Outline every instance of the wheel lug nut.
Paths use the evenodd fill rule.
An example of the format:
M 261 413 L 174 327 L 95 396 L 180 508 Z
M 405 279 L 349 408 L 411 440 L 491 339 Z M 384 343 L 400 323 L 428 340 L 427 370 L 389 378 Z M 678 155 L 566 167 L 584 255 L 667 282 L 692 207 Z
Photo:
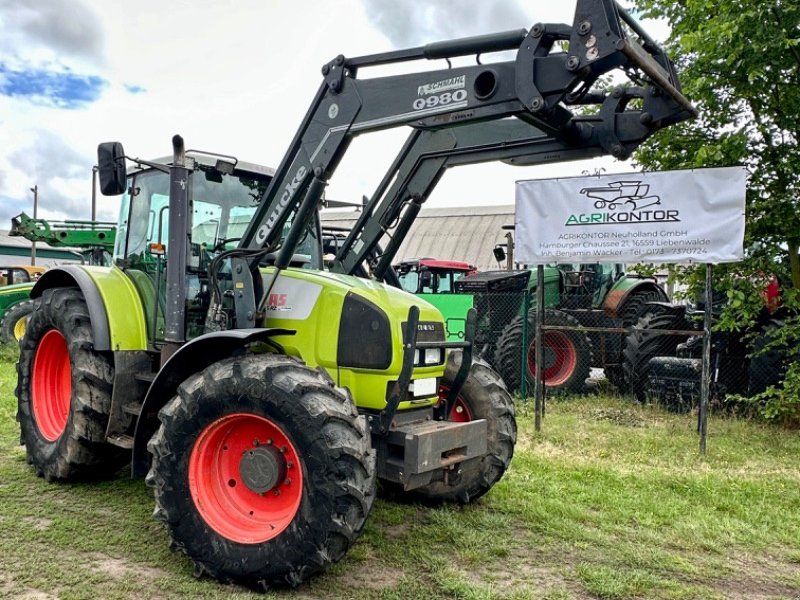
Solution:
M 292 461 L 288 461 L 287 464 L 287 468 L 292 468 L 294 467 L 294 463 Z
M 292 481 L 290 477 L 289 479 L 288 477 L 284 480 L 283 484 L 288 486 L 291 485 Z

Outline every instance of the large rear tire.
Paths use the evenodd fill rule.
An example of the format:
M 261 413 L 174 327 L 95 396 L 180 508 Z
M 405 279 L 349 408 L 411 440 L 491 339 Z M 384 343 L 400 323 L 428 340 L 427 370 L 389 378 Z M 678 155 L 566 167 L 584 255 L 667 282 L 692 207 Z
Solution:
M 21 340 L 18 367 L 18 415 L 22 441 L 26 447 L 28 461 L 39 475 L 48 480 L 72 481 L 104 478 L 114 473 L 124 464 L 126 457 L 122 450 L 107 443 L 105 437 L 110 408 L 114 372 L 111 355 L 94 351 L 91 325 L 86 302 L 77 288 L 58 288 L 45 291 L 28 319 L 26 334 Z
M 34 307 L 34 300 L 25 300 L 11 306 L 5 313 L 0 324 L 0 342 L 7 344 L 18 344 L 25 333 L 28 318 Z
M 647 401 L 649 372 L 648 363 L 651 358 L 658 356 L 667 356 L 674 357 L 678 345 L 687 339 L 687 335 L 663 334 L 657 333 L 652 330 L 692 330 L 683 310 L 663 310 L 655 313 L 647 314 L 638 321 L 634 330 L 627 336 L 623 352 L 623 367 L 626 384 L 637 400 L 643 403 Z
M 430 502 L 451 502 L 466 504 L 483 496 L 499 481 L 507 469 L 512 458 L 517 435 L 514 404 L 499 375 L 484 362 L 478 359 L 474 361 L 447 420 L 462 422 L 483 419 L 487 420 L 487 453 L 481 460 L 462 468 L 456 484 L 448 486 L 440 480 L 412 491 L 412 495 Z M 441 381 L 440 393 L 445 399 L 456 376 L 463 357 L 462 350 L 449 352 L 445 373 Z
M 178 393 L 160 412 L 161 427 L 147 445 L 154 459 L 147 481 L 155 490 L 156 505 L 155 516 L 167 524 L 174 547 L 189 555 L 200 573 L 262 589 L 272 585 L 296 585 L 342 558 L 360 533 L 375 496 L 375 456 L 365 418 L 359 416 L 349 396 L 322 373 L 286 356 L 263 354 L 225 359 L 188 378 L 179 388 Z
M 549 392 L 580 392 L 584 390 L 586 380 L 589 376 L 592 362 L 592 344 L 584 333 L 574 330 L 549 330 L 544 332 L 543 347 L 545 352 L 544 363 L 544 384 Z M 516 317 L 503 331 L 498 339 L 494 363 L 509 390 L 516 391 L 521 388 L 522 352 L 525 351 L 525 375 L 528 391 L 533 392 L 535 381 L 535 339 L 536 309 L 529 311 L 527 327 L 527 348 L 523 350 L 523 320 L 521 316 Z M 548 308 L 545 312 L 545 325 L 572 327 L 580 327 L 579 322 L 569 314 Z
M 622 322 L 622 327 L 632 327 L 643 317 L 651 312 L 659 312 L 658 308 L 653 309 L 648 307 L 648 303 L 666 301 L 666 295 L 651 289 L 635 291 L 627 297 L 617 314 Z M 604 373 L 609 382 L 615 386 L 623 394 L 629 390 L 624 375 L 624 370 L 622 366 L 622 355 L 620 354 L 613 365 L 604 365 Z M 620 348 L 620 353 L 624 348 L 624 339 L 619 346 L 614 346 Z

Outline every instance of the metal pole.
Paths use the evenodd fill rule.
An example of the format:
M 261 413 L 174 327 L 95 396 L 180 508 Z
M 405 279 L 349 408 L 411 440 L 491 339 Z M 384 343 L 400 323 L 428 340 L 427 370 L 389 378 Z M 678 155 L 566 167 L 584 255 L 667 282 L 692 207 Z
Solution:
M 91 220 L 96 222 L 96 181 L 98 169 L 98 166 L 92 166 L 92 178 L 91 211 Z
M 35 184 L 34 187 L 30 188 L 30 191 L 32 191 L 34 196 L 33 207 L 33 217 L 34 221 L 37 217 L 38 209 L 38 184 Z M 31 266 L 36 266 L 36 241 L 31 241 Z
M 528 398 L 528 392 L 527 377 L 528 365 L 527 361 L 528 359 L 530 336 L 530 330 L 528 326 L 530 306 L 530 290 L 526 289 L 523 294 L 522 311 L 522 325 L 523 329 L 522 342 L 520 349 L 520 372 L 522 375 L 520 378 L 520 393 L 522 398 Z
M 700 437 L 700 453 L 705 455 L 706 451 L 707 427 L 710 386 L 710 363 L 711 341 L 712 309 L 712 279 L 713 267 L 710 263 L 706 265 L 705 284 L 705 296 L 704 327 L 702 369 L 701 392 L 698 428 Z
M 536 325 L 535 338 L 535 431 L 541 431 L 541 424 L 544 411 L 543 342 L 544 308 L 544 265 L 537 265 L 537 299 Z

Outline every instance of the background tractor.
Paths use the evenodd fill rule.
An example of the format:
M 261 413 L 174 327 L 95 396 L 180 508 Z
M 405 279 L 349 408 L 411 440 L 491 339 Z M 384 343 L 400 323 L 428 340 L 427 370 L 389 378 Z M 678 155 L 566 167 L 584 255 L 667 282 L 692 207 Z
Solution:
M 26 318 L 32 308 L 29 295 L 35 281 L 46 269 L 40 266 L 6 266 L 0 268 L 0 342 L 5 343 L 15 342 L 24 334 Z
M 165 523 L 174 544 L 196 564 L 198 572 L 256 587 L 297 584 L 342 558 L 360 533 L 373 502 L 377 478 L 405 495 L 437 502 L 469 503 L 489 492 L 509 467 L 517 435 L 513 402 L 499 375 L 480 359 L 473 360 L 474 316 L 468 317 L 464 341 L 446 342 L 443 315 L 422 299 L 381 283 L 411 223 L 447 165 L 480 161 L 551 162 L 611 154 L 623 158 L 656 131 L 697 113 L 682 94 L 670 59 L 613 0 L 578 0 L 573 25 L 550 24 L 355 58 L 339 56 L 322 66 L 323 81 L 276 171 L 217 155 L 187 152 L 176 135 L 171 161 L 136 161 L 129 173 L 121 144 L 101 144 L 97 159 L 102 193 L 122 196 L 117 243 L 112 267 L 74 266 L 47 271 L 31 292 L 36 301 L 21 348 L 18 369 L 18 416 L 29 463 L 45 479 L 69 481 L 107 476 L 130 460 L 134 476 L 144 476 L 155 492 L 156 516 Z M 355 136 L 405 124 L 413 132 L 325 272 L 318 215 L 326 186 Z M 373 66 L 501 52 L 516 49 L 515 60 L 366 78 L 357 75 Z M 633 83 L 611 95 L 593 89 L 599 78 L 617 68 L 632 76 Z M 391 234 L 384 250 L 378 248 L 383 234 Z M 597 112 L 574 108 L 589 103 Z
M 687 412 L 700 402 L 702 363 L 703 327 L 704 304 L 673 305 L 661 303 L 651 306 L 648 313 L 642 317 L 626 338 L 624 348 L 624 375 L 636 399 L 642 402 L 654 401 L 675 412 Z M 786 348 L 772 344 L 789 313 L 781 304 L 781 292 L 776 278 L 772 278 L 762 295 L 765 304 L 751 325 L 736 331 L 711 331 L 711 378 L 710 397 L 723 403 L 727 394 L 752 396 L 763 392 L 770 386 L 779 384 L 783 379 L 789 355 Z M 717 293 L 713 295 L 712 314 L 719 316 L 727 303 L 724 295 Z
M 34 219 L 22 213 L 13 218 L 9 235 L 23 237 L 29 241 L 45 243 L 53 247 L 75 249 L 76 258 L 94 264 L 103 264 L 108 262 L 115 240 L 115 225 L 111 223 L 75 220 L 63 221 L 50 221 L 40 218 Z M 5 286 L 0 289 L 0 343 L 17 343 L 24 334 L 28 316 L 33 309 L 33 302 L 30 298 L 30 293 L 36 280 L 47 270 L 44 266 L 17 266 L 13 267 L 0 267 L 0 282 Z
M 623 328 L 633 326 L 648 309 L 648 303 L 667 301 L 667 294 L 654 280 L 626 273 L 622 264 L 595 263 L 575 265 L 571 264 L 548 265 L 544 267 L 545 324 L 569 329 L 546 330 L 543 337 L 544 359 L 544 383 L 550 391 L 582 391 L 593 367 L 603 368 L 608 380 L 620 389 L 625 389 L 622 367 L 623 332 L 600 332 L 584 331 L 579 328 Z M 473 294 L 479 317 L 478 342 L 511 391 L 519 389 L 523 375 L 527 381 L 527 389 L 532 391 L 535 378 L 535 361 L 534 342 L 536 315 L 536 276 L 530 270 L 486 272 L 464 278 L 455 283 L 458 292 Z
M 445 318 L 445 331 L 448 340 L 464 340 L 467 316 L 473 305 L 472 297 L 455 293 L 455 282 L 463 277 L 477 272 L 474 265 L 461 261 L 425 258 L 406 260 L 393 266 L 401 287 L 408 292 L 416 294 L 437 308 Z

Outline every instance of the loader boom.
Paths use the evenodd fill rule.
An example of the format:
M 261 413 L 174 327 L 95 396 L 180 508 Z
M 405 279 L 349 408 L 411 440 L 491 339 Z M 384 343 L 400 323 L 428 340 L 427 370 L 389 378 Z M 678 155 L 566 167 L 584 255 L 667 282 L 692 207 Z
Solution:
M 416 48 L 348 59 L 340 55 L 322 67 L 323 81 L 238 247 L 256 253 L 281 246 L 276 265 L 280 270 L 293 252 L 292 244 L 300 235 L 354 136 L 408 124 L 419 134 L 466 128 L 462 145 L 480 144 L 480 135 L 488 136 L 498 150 L 509 140 L 502 136 L 528 136 L 528 144 L 550 145 L 558 154 L 540 154 L 530 162 L 550 162 L 608 154 L 625 159 L 643 141 L 660 128 L 692 117 L 697 112 L 683 95 L 668 57 L 613 0 L 578 0 L 573 25 L 537 24 L 528 31 L 520 30 L 447 41 Z M 359 71 L 366 67 L 426 59 L 440 59 L 516 49 L 516 60 L 417 73 L 358 79 Z M 637 86 L 622 88 L 609 95 L 592 90 L 600 76 L 619 68 L 635 78 Z M 266 288 L 237 300 L 237 314 L 256 314 L 275 279 Z M 428 183 L 423 199 L 436 182 L 448 152 L 457 151 L 458 142 L 425 168 L 435 173 L 423 178 Z M 336 267 L 350 272 L 363 255 L 359 249 L 357 257 L 348 258 L 340 251 Z M 405 161 L 417 143 L 413 134 L 398 160 Z M 514 158 L 502 152 L 483 155 L 478 161 Z M 599 112 L 587 117 L 577 108 L 582 105 L 599 106 Z M 280 241 L 289 216 L 295 215 L 289 233 Z M 509 118 L 519 122 L 504 132 L 502 120 Z M 249 259 L 250 270 L 254 275 L 257 259 Z M 394 232 L 398 242 L 408 229 Z M 566 53 L 560 50 L 562 44 L 569 44 Z M 623 23 L 639 38 L 630 36 Z M 234 285 L 246 285 L 243 277 Z M 453 143 L 442 136 L 443 144 Z M 527 154 L 538 154 L 528 147 Z

